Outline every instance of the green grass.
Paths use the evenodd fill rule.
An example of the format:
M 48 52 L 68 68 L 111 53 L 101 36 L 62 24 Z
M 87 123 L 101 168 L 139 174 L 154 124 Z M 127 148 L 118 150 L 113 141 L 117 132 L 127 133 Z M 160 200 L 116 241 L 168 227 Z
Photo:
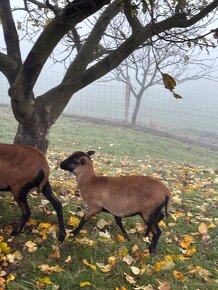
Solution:
M 56 225 L 56 217 L 51 206 L 46 204 L 41 194 L 31 194 L 29 201 L 36 224 L 27 226 L 23 232 L 12 240 L 10 234 L 10 226 L 16 222 L 20 215 L 20 211 L 9 193 L 0 193 L 0 271 L 6 271 L 5 280 L 12 273 L 16 278 L 7 284 L 6 289 L 13 290 L 56 289 L 91 289 L 105 290 L 158 289 L 160 283 L 170 284 L 171 289 L 201 290 L 206 289 L 213 290 L 217 289 L 218 272 L 217 268 L 218 258 L 217 226 L 218 222 L 217 211 L 217 195 L 218 189 L 217 170 L 217 152 L 203 148 L 186 144 L 167 138 L 163 138 L 130 130 L 125 128 L 79 122 L 70 118 L 60 118 L 51 130 L 48 157 L 51 168 L 51 179 L 52 188 L 63 204 L 64 216 L 68 231 L 74 228 L 67 223 L 70 217 L 78 217 L 79 212 L 86 209 L 85 205 L 81 200 L 76 186 L 71 175 L 58 169 L 58 163 L 73 151 L 94 149 L 96 153 L 93 157 L 95 169 L 102 174 L 154 174 L 158 176 L 166 183 L 173 193 L 174 199 L 172 210 L 173 215 L 167 220 L 168 224 L 160 225 L 163 232 L 159 241 L 157 255 L 149 256 L 147 252 L 149 244 L 143 240 L 143 233 L 140 229 L 144 226 L 139 216 L 123 219 L 126 229 L 135 231 L 130 237 L 130 241 L 119 241 L 120 232 L 115 224 L 112 216 L 105 213 L 99 214 L 85 225 L 84 231 L 75 238 L 67 238 L 63 243 L 59 243 L 53 235 L 53 231 L 43 239 L 38 225 L 42 222 Z M 16 130 L 16 124 L 10 111 L 6 108 L 0 110 L 0 142 L 12 143 Z M 181 242 L 185 236 L 191 236 L 193 240 L 189 247 L 195 247 L 196 251 L 189 256 L 181 246 Z M 62 268 L 63 272 L 42 272 L 38 266 L 47 263 L 50 267 L 57 265 Z M 112 256 L 115 260 L 115 265 L 107 272 L 102 272 L 97 263 L 108 264 L 108 258 Z M 29 253 L 25 245 L 26 241 L 33 241 L 38 246 L 35 252 Z M 14 255 L 15 251 L 20 251 L 23 259 L 9 262 L 7 254 Z M 50 285 L 36 283 L 40 279 L 48 276 L 51 280 Z M 97 222 L 102 218 L 108 223 L 102 230 L 97 226 Z M 144 273 L 140 275 L 134 275 L 131 270 L 132 266 L 139 268 Z M 11 250 L 7 253 L 2 250 L 1 242 L 7 243 Z M 124 260 L 127 255 L 132 256 L 132 264 L 128 265 Z M 109 233 L 109 239 L 104 239 L 100 237 L 99 232 Z M 96 271 L 83 263 L 84 259 L 96 267 Z M 91 282 L 89 286 L 80 287 L 80 282 Z M 128 275 L 135 279 L 135 284 L 127 281 Z M 184 276 L 184 281 L 175 276 L 177 272 Z M 86 245 L 84 238 L 91 240 L 94 244 Z M 200 229 L 202 225 L 206 227 L 206 232 L 202 233 Z M 166 268 L 164 266 L 167 259 L 171 259 Z M 67 264 L 66 260 L 70 255 L 72 260 Z M 59 250 L 59 256 L 53 254 Z M 158 272 L 158 264 L 161 266 Z

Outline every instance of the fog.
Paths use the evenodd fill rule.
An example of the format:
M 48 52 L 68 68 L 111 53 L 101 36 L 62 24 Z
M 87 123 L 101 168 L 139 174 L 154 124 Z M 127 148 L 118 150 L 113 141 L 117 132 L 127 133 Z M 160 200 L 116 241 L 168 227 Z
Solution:
M 147 126 L 151 123 L 157 124 L 172 129 L 179 128 L 210 131 L 214 133 L 218 133 L 218 120 L 216 116 L 218 116 L 218 82 L 203 78 L 192 81 L 188 81 L 181 83 L 177 79 L 176 93 L 182 96 L 183 100 L 175 100 L 170 91 L 166 90 L 163 85 L 154 86 L 145 92 L 139 113 L 138 122 Z M 123 121 L 124 117 L 125 89 L 125 84 L 117 81 L 102 83 L 97 81 L 75 94 L 65 110 L 66 113 L 96 116 L 103 119 L 112 118 L 119 121 Z M 65 68 L 63 63 L 58 63 L 54 64 L 50 58 L 46 63 L 34 88 L 36 96 L 42 94 L 60 83 L 65 72 Z M 7 92 L 8 88 L 8 83 L 4 76 L 0 72 L 0 82 L 1 92 L 0 103 L 10 103 Z M 218 63 L 218 52 L 217 48 L 213 49 L 209 49 L 210 55 L 205 53 L 199 55 L 199 59 L 210 58 L 216 59 L 216 67 Z M 22 58 L 25 59 L 33 44 L 22 40 L 21 45 Z M 129 114 L 129 122 L 132 114 L 135 101 L 131 95 Z M 0 45 L 1 51 L 4 51 L 4 41 L 2 31 L 0 31 Z M 23 21 L 23 14 L 19 12 L 16 16 L 19 21 Z M 218 69 L 213 73 L 213 77 L 218 79 Z M 56 51 L 61 51 L 62 47 L 58 44 Z M 133 82 L 134 77 L 132 72 L 132 81 Z M 205 76 L 209 78 L 212 76 Z

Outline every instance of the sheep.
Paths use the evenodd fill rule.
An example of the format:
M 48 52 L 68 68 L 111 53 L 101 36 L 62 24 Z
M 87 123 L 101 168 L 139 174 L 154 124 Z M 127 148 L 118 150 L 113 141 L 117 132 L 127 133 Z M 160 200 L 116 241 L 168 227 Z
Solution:
M 128 235 L 122 223 L 122 218 L 136 215 L 139 214 L 147 226 L 145 236 L 149 236 L 150 231 L 153 235 L 149 249 L 150 254 L 156 252 L 156 247 L 161 231 L 158 224 L 164 217 L 162 210 L 165 206 L 165 213 L 168 217 L 171 203 L 171 194 L 167 187 L 160 181 L 150 176 L 99 176 L 95 174 L 92 161 L 90 156 L 94 154 L 94 151 L 89 151 L 85 153 L 81 151 L 77 151 L 60 163 L 60 168 L 75 174 L 82 197 L 89 209 L 82 218 L 77 228 L 71 232 L 74 236 L 79 233 L 79 232 L 87 221 L 98 213 L 102 211 L 108 212 L 114 215 L 115 220 L 125 238 L 128 239 Z
M 38 192 L 42 192 L 44 196 L 48 199 L 54 208 L 57 214 L 59 227 L 59 241 L 63 241 L 66 235 L 63 218 L 62 208 L 62 204 L 53 194 L 48 177 L 50 172 L 47 160 L 39 150 L 30 146 L 10 144 L 0 144 L 0 191 L 11 191 L 14 197 L 14 199 L 18 204 L 21 210 L 22 214 L 21 218 L 14 228 L 11 234 L 16 235 L 20 233 L 24 227 L 31 214 L 31 212 L 27 200 L 27 195 L 30 190 L 34 188 L 38 188 Z

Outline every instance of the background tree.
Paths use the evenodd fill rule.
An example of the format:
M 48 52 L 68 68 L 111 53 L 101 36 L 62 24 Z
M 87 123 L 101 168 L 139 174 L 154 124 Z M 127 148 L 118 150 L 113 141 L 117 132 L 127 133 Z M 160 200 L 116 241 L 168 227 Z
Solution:
M 162 72 L 170 74 L 179 83 L 181 83 L 189 80 L 206 79 L 217 81 L 217 58 L 210 57 L 207 40 L 203 39 L 202 43 L 198 46 L 198 39 L 193 40 L 193 45 L 189 42 L 178 45 L 177 43 L 166 43 L 161 37 L 154 43 L 146 43 L 136 50 L 130 55 L 115 69 L 108 75 L 102 79 L 103 81 L 114 80 L 120 81 L 126 84 L 126 89 L 129 93 L 126 94 L 126 99 L 125 106 L 129 105 L 128 95 L 131 94 L 134 98 L 134 107 L 131 118 L 131 123 L 135 124 L 142 99 L 147 89 L 153 86 L 163 84 Z M 128 29 L 125 17 L 121 14 L 120 17 L 111 21 L 106 37 L 104 37 L 105 47 L 119 47 L 120 43 L 126 40 L 131 33 Z M 187 34 L 191 40 L 193 31 L 197 28 L 192 28 Z M 125 117 L 127 123 L 128 121 L 128 114 L 129 108 L 125 108 L 126 115 Z M 110 39 L 110 45 L 108 45 L 108 39 Z M 178 93 L 175 97 L 179 98 Z M 216 47 L 212 43 L 211 46 Z
M 200 43 L 203 39 L 196 33 L 202 26 L 205 30 L 205 37 L 210 35 L 211 31 L 207 28 L 216 13 L 218 5 L 218 0 L 210 1 L 205 1 L 200 5 L 196 6 L 197 1 L 182 1 L 118 0 L 94 0 L 52 1 L 24 0 L 11 9 L 10 0 L 0 0 L 0 8 L 1 26 L 3 31 L 5 46 L 0 49 L 0 70 L 6 77 L 10 85 L 9 94 L 14 115 L 18 123 L 18 131 L 13 142 L 33 145 L 45 152 L 48 146 L 48 135 L 50 129 L 62 112 L 74 93 L 103 76 L 115 68 L 135 50 L 142 46 L 155 42 L 160 38 L 167 42 L 179 43 L 195 41 L 199 39 Z M 34 86 L 49 56 L 55 58 L 57 45 L 61 43 L 64 54 L 62 60 L 66 67 L 66 72 L 60 84 L 39 96 L 34 95 Z M 101 41 L 103 34 L 107 35 L 107 28 L 111 21 L 121 14 L 125 15 L 131 34 L 116 48 L 110 51 L 106 48 L 102 49 Z M 27 56 L 22 55 L 21 44 L 24 39 L 34 41 Z M 79 24 L 83 25 L 84 21 L 90 21 L 90 17 L 95 14 L 95 21 L 88 31 L 80 28 Z M 26 11 L 26 21 L 16 21 L 15 14 L 19 11 Z M 137 12 L 142 8 L 147 21 L 144 25 Z M 192 38 L 189 38 L 189 30 L 195 27 Z M 217 30 L 213 29 L 215 37 L 217 37 Z M 101 8 L 101 13 L 97 15 L 97 13 Z

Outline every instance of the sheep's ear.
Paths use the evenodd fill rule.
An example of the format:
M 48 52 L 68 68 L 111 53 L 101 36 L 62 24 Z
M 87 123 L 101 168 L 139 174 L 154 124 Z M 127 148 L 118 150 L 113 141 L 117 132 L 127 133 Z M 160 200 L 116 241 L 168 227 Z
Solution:
M 90 156 L 94 154 L 96 152 L 94 151 L 89 151 L 86 153 Z

